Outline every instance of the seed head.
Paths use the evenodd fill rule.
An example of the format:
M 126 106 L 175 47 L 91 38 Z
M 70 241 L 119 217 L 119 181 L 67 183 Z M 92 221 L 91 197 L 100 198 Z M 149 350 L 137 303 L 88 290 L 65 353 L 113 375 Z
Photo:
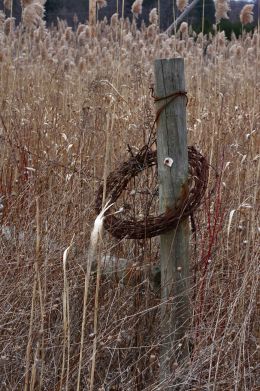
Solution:
M 91 30 L 89 26 L 87 25 L 85 29 L 85 35 L 87 39 L 91 37 Z
M 67 27 L 64 34 L 65 36 L 65 40 L 68 42 L 70 42 L 73 36 L 72 28 L 71 27 Z
M 158 21 L 158 15 L 157 10 L 158 9 L 154 8 L 150 11 L 149 16 L 149 22 L 152 24 L 157 25 Z
M 84 46 L 84 45 L 86 42 L 86 38 L 85 31 L 82 31 L 78 36 L 78 42 L 80 46 Z
M 100 9 L 107 6 L 107 1 L 103 0 L 98 0 L 96 1 L 98 9 Z
M 237 45 L 235 54 L 236 58 L 241 59 L 244 51 L 242 46 L 241 45 Z
M 225 31 L 222 31 L 218 33 L 217 36 L 217 41 L 219 48 L 224 48 L 226 44 L 226 40 Z
M 39 2 L 35 2 L 27 6 L 23 9 L 22 17 L 24 25 L 25 26 L 29 28 L 36 27 L 42 24 L 43 22 L 42 20 L 44 16 L 44 11 L 45 13 L 44 7 L 41 3 L 40 0 Z
M 147 31 L 147 36 L 150 38 L 154 38 L 156 34 L 156 29 L 154 24 L 152 24 L 148 26 Z
M 252 45 L 255 46 L 257 45 L 259 35 L 258 35 L 256 31 L 253 35 L 252 40 Z
M 110 22 L 112 27 L 116 27 L 116 26 L 118 22 L 118 15 L 119 14 L 115 13 L 111 16 L 111 18 Z
M 84 30 L 85 32 L 86 25 L 84 24 L 79 24 L 79 25 L 77 29 L 77 36 L 81 35 L 79 34 L 82 33 Z
M 253 12 L 254 4 L 246 4 L 242 9 L 240 15 L 240 20 L 243 26 L 245 25 L 253 22 Z
M 230 11 L 229 0 L 216 0 L 215 6 L 216 10 L 215 15 L 217 24 L 222 19 L 229 19 L 229 16 L 226 14 Z
M 133 4 L 132 3 L 132 7 L 131 9 L 134 16 L 137 17 L 142 14 L 142 6 L 143 0 L 135 0 Z
M 255 49 L 252 47 L 251 47 L 247 49 L 247 56 L 250 61 L 253 61 L 255 56 Z
M 188 3 L 188 1 L 186 0 L 177 0 L 176 3 L 178 10 L 182 12 L 186 7 Z
M 13 31 L 15 23 L 15 18 L 11 17 L 9 18 L 7 18 L 4 23 L 4 32 L 6 36 L 7 34 L 7 36 Z
M 179 29 L 182 34 L 183 35 L 187 35 L 188 33 L 188 23 L 186 22 L 182 22 L 180 26 L 180 29 Z
M 4 7 L 5 9 L 10 10 L 11 10 L 12 4 L 12 0 L 5 0 L 3 1 Z

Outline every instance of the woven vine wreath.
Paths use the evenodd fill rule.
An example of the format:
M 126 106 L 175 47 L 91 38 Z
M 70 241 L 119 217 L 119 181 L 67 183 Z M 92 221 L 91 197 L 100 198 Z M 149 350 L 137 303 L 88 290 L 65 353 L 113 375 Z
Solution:
M 164 213 L 157 216 L 146 216 L 141 220 L 134 219 L 128 220 L 124 219 L 118 214 L 111 214 L 108 210 L 104 223 L 104 228 L 108 230 L 113 236 L 119 239 L 139 239 L 150 238 L 164 233 L 177 227 L 178 223 L 189 216 L 198 208 L 205 193 L 207 186 L 209 166 L 206 159 L 192 145 L 188 149 L 189 173 L 189 184 L 181 195 L 174 208 Z M 144 146 L 135 156 L 130 157 L 130 159 L 122 164 L 118 169 L 114 171 L 108 176 L 106 184 L 106 199 L 110 199 L 110 203 L 115 203 L 126 188 L 130 180 L 147 168 L 157 165 L 157 152 L 148 148 L 148 146 Z M 98 189 L 96 200 L 96 212 L 99 214 L 102 208 L 103 190 L 103 184 Z

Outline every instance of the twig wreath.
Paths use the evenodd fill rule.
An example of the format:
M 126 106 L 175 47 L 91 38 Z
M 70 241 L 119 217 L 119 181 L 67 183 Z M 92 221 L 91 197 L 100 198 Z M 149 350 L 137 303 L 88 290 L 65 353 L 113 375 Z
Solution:
M 164 233 L 177 227 L 178 223 L 192 214 L 199 206 L 207 188 L 209 166 L 205 157 L 200 154 L 192 145 L 188 149 L 189 175 L 189 183 L 183 190 L 178 201 L 174 207 L 166 212 L 157 216 L 146 216 L 141 220 L 133 218 L 130 220 L 123 219 L 119 214 L 107 214 L 104 223 L 104 228 L 108 230 L 113 236 L 119 239 L 141 239 L 150 238 Z M 147 168 L 157 165 L 157 151 L 152 149 L 146 144 L 135 156 L 131 156 L 129 160 L 125 162 L 116 170 L 109 174 L 106 183 L 106 199 L 109 198 L 111 203 L 115 203 L 126 188 L 130 180 Z M 96 200 L 96 212 L 101 213 L 104 187 L 102 184 L 98 190 Z

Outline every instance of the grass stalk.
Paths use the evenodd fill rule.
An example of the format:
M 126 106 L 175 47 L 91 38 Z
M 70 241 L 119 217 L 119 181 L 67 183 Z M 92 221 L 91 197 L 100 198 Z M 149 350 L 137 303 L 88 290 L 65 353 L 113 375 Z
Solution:
M 67 391 L 69 388 L 70 361 L 70 315 L 69 291 L 69 285 L 67 275 L 67 261 L 69 252 L 72 248 L 75 234 L 73 235 L 70 244 L 66 249 L 63 254 L 63 312 L 63 334 L 64 332 L 63 341 L 63 354 L 62 358 L 61 379 L 64 379 L 65 368 L 66 366 L 66 379 L 65 390 Z M 62 390 L 62 380 L 60 386 L 60 391 Z

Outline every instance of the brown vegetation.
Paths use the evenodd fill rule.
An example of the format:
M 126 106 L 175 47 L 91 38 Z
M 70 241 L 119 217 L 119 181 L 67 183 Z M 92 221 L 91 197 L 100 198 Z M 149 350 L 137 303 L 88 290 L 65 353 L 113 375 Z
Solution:
M 95 390 L 166 390 L 169 384 L 175 384 L 176 390 L 255 390 L 259 389 L 259 241 L 259 94 L 260 37 L 258 31 L 227 41 L 222 31 L 208 37 L 190 31 L 170 37 L 158 33 L 156 24 L 137 30 L 135 22 L 123 21 L 114 16 L 110 26 L 104 19 L 95 29 L 81 24 L 75 32 L 60 21 L 57 29 L 14 27 L 13 23 L 0 19 L 0 162 L 1 222 L 0 255 L 1 287 L 0 388 L 8 390 L 20 389 L 73 390 L 88 390 L 92 382 Z M 159 329 L 160 319 L 160 298 L 155 274 L 158 263 L 158 238 L 145 241 L 117 241 L 106 234 L 99 241 L 97 252 L 98 272 L 92 270 L 84 315 L 82 319 L 90 234 L 95 217 L 94 207 L 96 190 L 112 169 L 128 157 L 127 144 L 135 151 L 146 143 L 154 119 L 153 102 L 149 90 L 153 80 L 153 62 L 155 58 L 184 56 L 189 103 L 187 107 L 189 144 L 194 145 L 208 157 L 211 165 L 209 189 L 203 205 L 196 215 L 196 237 L 191 238 L 191 266 L 190 297 L 193 313 L 189 336 L 192 348 L 190 357 L 180 365 L 173 360 L 172 377 L 162 384 L 159 379 L 158 355 L 162 339 Z M 136 214 L 144 213 L 146 193 L 121 200 L 122 205 L 129 201 Z M 155 174 L 148 171 L 128 191 L 155 187 Z M 114 261 L 111 274 L 102 272 L 103 264 Z M 122 271 L 122 258 L 127 259 L 130 265 Z

